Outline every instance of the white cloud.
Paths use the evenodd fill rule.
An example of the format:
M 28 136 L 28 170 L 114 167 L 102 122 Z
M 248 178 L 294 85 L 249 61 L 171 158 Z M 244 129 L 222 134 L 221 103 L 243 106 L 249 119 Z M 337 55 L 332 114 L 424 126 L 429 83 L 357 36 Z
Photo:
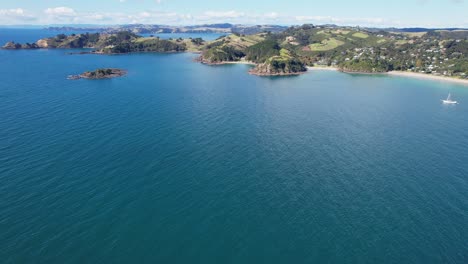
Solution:
M 350 25 L 373 26 L 400 26 L 401 22 L 397 20 L 388 20 L 383 18 L 375 17 L 358 17 L 360 18 L 355 17 L 341 18 L 329 16 L 296 16 L 295 19 L 298 23 L 306 23 L 327 24 Z
M 15 8 L 17 9 L 0 9 L 0 15 L 15 15 L 20 16 L 24 15 L 25 11 L 24 10 L 20 8 Z
M 36 21 L 37 17 L 31 14 L 25 10 L 21 8 L 14 8 L 12 9 L 0 9 L 0 24 L 7 25 L 19 24 L 32 23 Z
M 418 5 L 419 4 L 423 4 L 422 5 L 428 4 L 432 2 L 431 0 L 417 0 Z M 460 4 L 466 2 L 463 0 L 449 0 L 448 2 L 456 4 Z
M 267 18 L 276 19 L 280 17 L 280 16 L 279 14 L 275 12 L 270 12 L 272 13 L 267 13 L 263 15 L 266 19 Z
M 221 18 L 228 19 L 237 18 L 245 16 L 246 15 L 242 12 L 235 11 L 231 10 L 231 11 L 205 11 L 201 17 L 203 17 L 207 19 L 212 19 L 216 18 L 217 19 Z
M 74 9 L 67 7 L 62 7 L 51 7 L 44 10 L 43 13 L 46 16 L 41 16 L 41 21 L 46 24 L 63 23 L 79 23 L 80 17 L 82 16 L 87 17 L 87 14 L 78 14 Z
M 289 23 L 290 17 L 282 15 L 276 12 L 262 13 L 264 14 L 254 13 L 248 13 L 231 10 L 229 11 L 207 11 L 199 15 L 194 15 L 192 20 L 204 23 L 220 23 L 225 22 L 237 24 L 257 24 L 280 23 Z
M 160 4 L 162 3 L 162 0 L 154 0 L 155 3 Z M 117 0 L 121 3 L 124 3 L 128 1 L 126 0 Z
M 45 14 L 52 15 L 65 16 L 69 16 L 76 15 L 75 11 L 71 8 L 67 7 L 57 7 L 53 8 L 48 8 L 45 10 L 44 11 Z

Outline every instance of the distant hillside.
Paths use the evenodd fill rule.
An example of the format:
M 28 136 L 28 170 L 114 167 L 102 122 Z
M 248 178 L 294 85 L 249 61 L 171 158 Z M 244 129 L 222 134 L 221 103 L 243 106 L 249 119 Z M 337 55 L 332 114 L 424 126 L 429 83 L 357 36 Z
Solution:
M 26 43 L 22 44 L 13 42 L 6 43 L 2 48 L 11 50 L 24 49 L 78 49 L 89 48 L 94 50 L 86 53 L 117 54 L 139 52 L 155 52 L 159 53 L 180 52 L 187 51 L 188 48 L 192 48 L 204 42 L 201 40 L 185 40 L 180 39 L 174 40 L 168 40 L 152 37 L 142 37 L 127 31 L 123 31 L 112 34 L 100 33 L 71 34 L 71 35 L 60 34 L 54 37 L 41 39 L 34 43 Z
M 393 71 L 407 71 L 462 78 L 468 78 L 468 30 L 431 30 L 419 32 L 397 32 L 393 29 L 387 31 L 380 29 L 375 31 L 357 27 L 339 27 L 335 25 L 319 26 L 308 24 L 300 26 L 294 26 L 278 33 L 267 33 L 251 35 L 240 34 L 227 36 L 206 45 L 202 55 L 202 62 L 219 64 L 225 62 L 248 60 L 257 64 L 255 73 L 262 75 L 287 74 L 302 72 L 302 64 L 313 66 L 317 65 L 335 67 L 347 72 L 374 73 Z
M 396 29 L 397 32 L 424 32 L 437 30 L 442 31 L 447 31 L 464 30 L 468 30 L 467 28 L 403 28 L 399 29 Z
M 100 26 L 92 27 L 76 27 L 72 26 L 54 27 L 48 27 L 47 30 L 62 31 L 87 30 L 110 33 L 114 33 L 122 31 L 129 31 L 138 34 L 147 34 L 170 33 L 217 33 L 226 34 L 230 33 L 249 34 L 255 34 L 265 32 L 272 32 L 277 33 L 288 29 L 284 26 L 272 25 L 235 25 L 227 23 L 222 23 L 220 24 L 210 24 L 187 26 L 150 25 L 139 24 L 125 25 L 121 25 L 105 27 Z
M 361 29 L 376 33 L 379 32 L 383 32 L 404 33 L 426 33 L 432 31 L 456 32 L 465 31 L 463 32 L 468 32 L 468 28 L 361 28 Z
M 62 31 L 66 31 L 87 30 L 100 32 L 113 33 L 121 31 L 130 31 L 137 34 L 177 33 L 219 33 L 223 34 L 228 33 L 234 33 L 250 35 L 256 34 L 264 32 L 279 33 L 284 31 L 289 27 L 278 25 L 244 25 L 225 23 L 219 23 L 215 24 L 210 24 L 183 26 L 155 25 L 136 24 L 108 26 L 86 25 L 72 25 L 48 27 L 47 30 Z M 412 33 L 420 33 L 432 31 L 449 31 L 453 32 L 460 31 L 468 31 L 468 28 L 424 28 L 420 27 L 408 28 L 386 28 L 364 27 L 340 26 L 332 24 L 326 24 L 324 25 L 316 25 L 317 27 L 330 28 L 342 28 L 364 30 L 371 32 L 378 32 L 382 31 L 387 32 Z
M 164 40 L 157 37 L 142 37 L 132 31 L 154 30 L 158 26 L 144 25 L 129 25 L 108 29 L 104 32 L 91 34 L 74 34 L 68 35 L 60 34 L 55 37 L 42 39 L 34 43 L 23 43 L 8 42 L 2 48 L 7 49 L 72 48 L 93 48 L 95 53 L 165 52 L 201 52 L 200 61 L 209 64 L 217 64 L 237 62 L 251 62 L 257 66 L 250 73 L 261 75 L 281 75 L 298 74 L 306 70 L 305 66 L 328 66 L 335 67 L 347 72 L 375 73 L 393 71 L 405 71 L 468 79 L 468 30 L 458 29 L 442 29 L 419 31 L 423 29 L 410 29 L 406 31 L 391 29 L 372 29 L 356 27 L 341 27 L 334 25 L 318 26 L 310 24 L 285 28 L 278 26 L 243 26 L 227 24 L 216 24 L 185 27 L 166 27 L 167 30 L 186 30 L 182 32 L 211 32 L 216 29 L 227 34 L 213 41 L 205 41 L 201 38 L 173 39 Z M 230 32 L 233 30 L 238 30 L 246 33 Z M 278 29 L 277 33 L 268 29 Z M 262 32 L 253 34 L 250 32 Z M 122 31 L 113 32 L 118 29 Z

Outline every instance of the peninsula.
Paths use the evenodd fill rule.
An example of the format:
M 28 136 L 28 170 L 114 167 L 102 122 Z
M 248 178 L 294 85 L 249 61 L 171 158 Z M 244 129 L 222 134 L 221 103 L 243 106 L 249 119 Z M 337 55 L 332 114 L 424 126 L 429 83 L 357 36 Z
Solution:
M 125 31 L 121 31 L 113 34 L 99 33 L 72 34 L 70 35 L 60 34 L 54 37 L 46 38 L 38 40 L 36 43 L 29 43 L 21 44 L 13 42 L 6 43 L 3 47 L 5 49 L 80 49 L 87 48 L 92 49 L 92 52 L 100 54 L 117 54 L 135 52 L 181 52 L 186 51 L 186 47 L 183 43 L 155 38 L 144 38 L 133 33 Z

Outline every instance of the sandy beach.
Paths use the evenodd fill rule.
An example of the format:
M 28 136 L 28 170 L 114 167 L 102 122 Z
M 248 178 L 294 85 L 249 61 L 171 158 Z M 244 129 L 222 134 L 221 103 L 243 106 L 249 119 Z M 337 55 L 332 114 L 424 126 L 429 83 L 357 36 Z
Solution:
M 318 66 L 311 67 L 309 66 L 306 68 L 309 70 L 325 70 L 334 71 L 338 71 L 339 69 L 334 67 Z
M 406 72 L 397 71 L 393 71 L 386 74 L 394 76 L 399 76 L 415 78 L 432 80 L 443 81 L 451 82 L 466 85 L 468 85 L 468 80 L 466 79 L 459 79 L 448 77 L 431 75 L 429 74 L 420 73 Z
M 256 63 L 249 61 L 244 61 L 240 60 L 242 61 L 238 61 L 224 62 L 220 64 L 243 64 L 252 65 L 256 65 Z
M 384 73 L 378 73 L 381 74 L 387 74 L 391 76 L 399 76 L 406 77 L 423 79 L 440 81 L 449 82 L 466 85 L 468 85 L 468 79 L 458 79 L 449 77 L 441 76 L 437 76 L 428 74 L 420 73 L 409 72 L 397 71 L 390 71 L 392 72 Z M 307 67 L 308 70 L 312 71 L 316 70 L 320 70 L 339 71 L 339 69 L 334 67 L 315 66 L 313 67 Z
M 468 79 L 459 79 L 448 77 L 431 75 L 429 74 L 409 72 L 397 71 L 392 71 L 385 73 L 365 73 L 368 74 L 386 74 L 392 76 L 397 76 L 422 79 L 439 81 L 446 82 L 450 82 L 464 85 L 468 85 Z M 339 68 L 334 67 L 318 66 L 312 66 L 314 67 L 307 66 L 308 71 L 339 71 Z M 257 65 L 253 62 L 249 61 L 235 61 L 231 62 L 216 63 L 212 65 L 233 64 L 238 64 Z M 352 74 L 358 74 L 357 72 Z

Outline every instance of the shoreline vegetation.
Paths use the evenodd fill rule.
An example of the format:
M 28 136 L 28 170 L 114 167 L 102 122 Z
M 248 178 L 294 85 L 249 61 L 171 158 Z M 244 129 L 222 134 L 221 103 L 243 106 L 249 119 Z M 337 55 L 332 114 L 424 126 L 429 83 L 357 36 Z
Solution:
M 154 36 L 143 37 L 131 32 L 123 31 L 110 33 L 60 34 L 54 37 L 41 39 L 34 43 L 21 44 L 13 42 L 6 43 L 2 49 L 92 49 L 88 51 L 81 51 L 74 54 L 102 54 L 107 55 L 149 52 L 160 53 L 173 53 L 188 52 L 200 54 L 196 61 L 209 65 L 236 64 L 247 64 L 255 66 L 247 72 L 260 76 L 281 76 L 302 74 L 309 69 L 336 70 L 347 73 L 364 74 L 385 74 L 455 82 L 464 84 L 468 83 L 468 30 L 431 30 L 417 34 L 379 30 L 368 30 L 357 27 L 341 27 L 332 25 L 318 26 L 307 24 L 300 26 L 293 26 L 274 33 L 268 32 L 249 34 L 234 33 L 220 37 L 212 41 L 206 41 L 201 38 L 175 39 L 162 39 Z

